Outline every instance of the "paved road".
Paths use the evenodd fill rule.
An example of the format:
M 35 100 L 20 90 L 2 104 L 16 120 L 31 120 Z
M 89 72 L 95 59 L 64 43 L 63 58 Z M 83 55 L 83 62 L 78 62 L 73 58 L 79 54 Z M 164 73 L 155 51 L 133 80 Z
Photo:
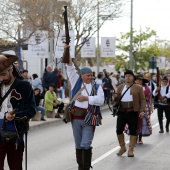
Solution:
M 143 139 L 144 143 L 143 145 L 137 145 L 135 149 L 135 158 L 128 158 L 125 152 L 124 156 L 120 157 L 116 156 L 116 153 L 119 147 L 118 146 L 117 140 L 115 132 L 116 128 L 116 118 L 111 117 L 109 109 L 102 112 L 104 117 L 102 126 L 97 127 L 93 144 L 93 158 L 92 162 L 94 170 L 136 170 L 140 168 L 140 170 L 168 170 L 170 165 L 169 160 L 170 150 L 169 133 L 159 134 L 158 132 L 159 130 L 157 122 L 157 117 L 155 112 L 152 116 L 153 133 L 150 137 L 146 137 Z M 53 124 L 37 128 L 31 128 L 28 138 L 28 170 L 76 170 L 77 168 L 75 157 L 74 143 L 71 128 L 71 124 L 64 124 L 61 122 L 53 122 Z M 128 136 L 126 136 L 126 140 L 128 144 Z M 6 167 L 5 170 L 9 170 Z

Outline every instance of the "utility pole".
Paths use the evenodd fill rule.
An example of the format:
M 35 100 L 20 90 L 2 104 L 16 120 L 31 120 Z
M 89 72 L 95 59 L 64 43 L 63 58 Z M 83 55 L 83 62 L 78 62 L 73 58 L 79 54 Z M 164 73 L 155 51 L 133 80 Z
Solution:
M 130 66 L 130 70 L 134 69 L 133 68 L 133 63 L 132 65 L 133 62 L 132 61 L 133 51 L 132 53 L 133 47 L 132 43 L 133 39 L 133 0 L 131 0 L 131 13 L 130 26 L 130 53 L 129 51 L 130 55 L 129 60 Z
M 54 28 L 53 24 L 54 20 L 53 19 L 53 0 L 50 0 L 50 26 L 49 24 L 50 31 L 49 29 L 50 37 L 50 54 L 48 60 L 48 65 L 52 64 L 53 62 L 53 58 L 54 44 L 54 34 L 53 30 L 54 32 L 53 26 Z
M 100 53 L 99 40 L 99 0 L 97 0 L 97 76 L 99 72 L 100 58 Z

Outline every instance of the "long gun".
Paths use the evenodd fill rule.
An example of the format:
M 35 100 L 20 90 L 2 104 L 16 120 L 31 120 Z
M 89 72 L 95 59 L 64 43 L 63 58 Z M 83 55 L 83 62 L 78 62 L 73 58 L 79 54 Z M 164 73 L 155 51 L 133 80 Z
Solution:
M 67 10 L 67 6 L 64 6 L 65 11 L 63 13 L 64 18 L 65 30 L 65 34 L 66 40 L 65 42 L 68 46 L 70 42 L 69 30 L 68 25 L 68 23 Z M 68 65 L 69 61 L 70 53 L 69 48 L 65 48 L 64 51 L 62 61 L 63 63 L 67 63 Z

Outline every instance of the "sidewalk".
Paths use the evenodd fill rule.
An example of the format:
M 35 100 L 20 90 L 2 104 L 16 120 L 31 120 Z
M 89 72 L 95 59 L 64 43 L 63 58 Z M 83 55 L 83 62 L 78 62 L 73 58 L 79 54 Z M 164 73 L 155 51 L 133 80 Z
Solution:
M 62 124 L 66 124 L 62 121 L 62 118 L 46 118 L 45 117 L 46 121 L 34 121 L 30 120 L 29 125 L 30 130 L 32 130 L 47 126 L 54 124 L 57 124 L 55 123 L 60 124 L 58 123 Z M 101 111 L 109 108 L 108 107 L 107 105 L 104 105 L 101 107 Z M 67 97 L 65 100 L 65 104 L 69 103 L 69 99 Z

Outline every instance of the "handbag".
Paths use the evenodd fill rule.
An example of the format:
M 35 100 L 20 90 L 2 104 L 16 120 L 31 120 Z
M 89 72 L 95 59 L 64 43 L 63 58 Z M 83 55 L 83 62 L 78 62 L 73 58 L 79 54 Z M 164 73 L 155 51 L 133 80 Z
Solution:
M 12 144 L 16 143 L 16 142 L 18 138 L 17 132 L 15 131 L 10 131 L 1 129 L 0 134 L 0 141 L 4 143 L 8 143 Z
M 117 116 L 119 111 L 120 106 L 117 104 L 116 103 L 113 107 L 112 113 L 113 112 L 111 115 L 113 115 L 113 117 Z M 129 86 L 126 90 L 121 96 L 119 100 L 119 103 L 125 94 L 129 89 L 129 88 L 133 86 L 133 84 Z

